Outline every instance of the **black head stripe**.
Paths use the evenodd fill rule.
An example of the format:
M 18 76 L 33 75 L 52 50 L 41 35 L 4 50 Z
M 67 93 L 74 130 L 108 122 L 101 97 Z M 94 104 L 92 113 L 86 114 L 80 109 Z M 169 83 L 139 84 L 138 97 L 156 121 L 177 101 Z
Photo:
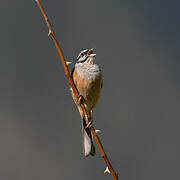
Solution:
M 81 58 L 83 56 L 87 54 L 89 50 L 87 49 L 82 51 L 81 51 L 78 56 L 77 59 L 77 60 Z
M 79 59 L 78 58 L 77 63 L 84 63 L 87 59 L 89 56 L 85 56 L 87 57 L 84 59 Z

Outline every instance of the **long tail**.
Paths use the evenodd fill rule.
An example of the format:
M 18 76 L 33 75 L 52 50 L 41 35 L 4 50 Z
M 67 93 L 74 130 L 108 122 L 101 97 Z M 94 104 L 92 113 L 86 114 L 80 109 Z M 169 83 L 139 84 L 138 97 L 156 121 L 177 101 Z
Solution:
M 90 129 L 85 126 L 87 126 L 86 122 L 84 118 L 82 118 L 82 142 L 83 150 L 83 154 L 85 157 L 89 155 L 90 155 L 94 156 L 95 154 L 95 147 L 93 142 L 92 135 Z

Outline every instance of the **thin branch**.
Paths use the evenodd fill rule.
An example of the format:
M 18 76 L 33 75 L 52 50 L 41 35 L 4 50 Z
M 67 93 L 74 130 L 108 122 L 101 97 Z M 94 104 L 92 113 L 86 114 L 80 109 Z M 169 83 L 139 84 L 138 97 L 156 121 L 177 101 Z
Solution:
M 73 91 L 77 99 L 79 98 L 79 93 L 72 79 L 65 60 L 64 57 L 62 50 L 57 40 L 54 32 L 50 22 L 44 9 L 40 1 L 41 0 L 35 0 L 37 3 L 46 22 L 49 30 L 49 34 L 52 38 L 54 42 L 61 60 L 65 73 L 66 76 L 68 80 L 69 84 Z M 102 144 L 96 132 L 94 126 L 93 128 L 93 124 L 90 129 L 96 142 L 100 152 L 114 180 L 118 180 L 119 179 L 117 174 L 114 170 L 105 152 Z M 81 107 L 85 118 L 86 118 L 87 123 L 89 123 L 89 119 L 86 117 L 88 117 L 87 112 L 83 103 L 81 103 Z

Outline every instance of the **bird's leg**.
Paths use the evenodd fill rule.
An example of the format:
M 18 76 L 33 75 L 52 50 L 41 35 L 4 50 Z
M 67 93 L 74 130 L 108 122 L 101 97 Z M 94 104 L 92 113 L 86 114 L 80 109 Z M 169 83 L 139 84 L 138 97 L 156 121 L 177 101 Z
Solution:
M 90 128 L 91 127 L 93 122 L 93 118 L 92 113 L 93 111 L 91 109 L 90 114 L 88 117 L 89 122 L 88 123 L 85 128 Z
M 78 102 L 80 104 L 82 104 L 84 101 L 84 97 L 80 94 L 79 93 Z
M 86 127 L 84 128 L 90 128 L 92 126 L 93 118 L 92 117 L 87 119 L 89 119 L 89 121 Z

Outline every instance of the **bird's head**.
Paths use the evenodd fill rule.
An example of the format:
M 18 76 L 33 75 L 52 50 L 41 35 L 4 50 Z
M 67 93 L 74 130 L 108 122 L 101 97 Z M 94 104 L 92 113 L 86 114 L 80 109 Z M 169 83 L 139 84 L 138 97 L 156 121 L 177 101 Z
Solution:
M 93 61 L 96 55 L 96 54 L 93 53 L 94 48 L 90 49 L 87 49 L 80 52 L 77 58 L 77 63 L 84 63 L 93 64 Z

